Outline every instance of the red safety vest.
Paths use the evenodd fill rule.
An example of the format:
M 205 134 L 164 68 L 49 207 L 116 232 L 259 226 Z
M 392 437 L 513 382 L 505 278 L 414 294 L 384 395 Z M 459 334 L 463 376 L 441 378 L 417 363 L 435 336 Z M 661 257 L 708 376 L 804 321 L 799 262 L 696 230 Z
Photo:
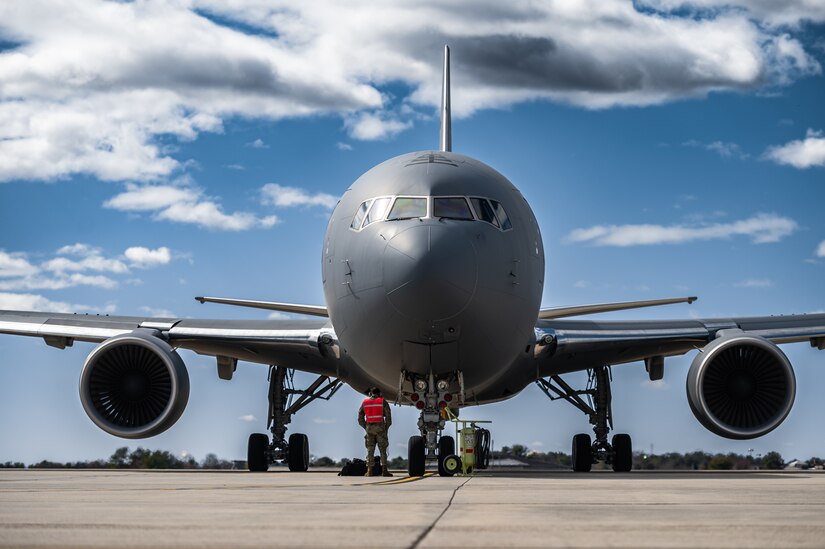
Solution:
M 383 423 L 384 419 L 383 408 L 384 400 L 381 396 L 374 399 L 368 398 L 364 400 L 362 405 L 365 415 L 365 419 L 367 423 Z

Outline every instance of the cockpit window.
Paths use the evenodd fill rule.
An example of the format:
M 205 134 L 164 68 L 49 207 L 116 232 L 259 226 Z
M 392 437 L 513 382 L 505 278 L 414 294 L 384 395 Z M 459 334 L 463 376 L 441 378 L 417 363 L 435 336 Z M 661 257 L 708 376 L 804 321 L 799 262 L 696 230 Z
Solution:
M 374 202 L 367 216 L 364 226 L 366 226 L 374 222 L 379 221 L 384 219 L 388 207 L 391 200 L 391 198 L 377 198 Z
M 369 200 L 362 203 L 359 208 L 354 217 L 351 224 L 351 228 L 356 230 L 360 229 L 363 220 L 369 207 L 371 200 Z
M 470 198 L 477 217 L 481 220 L 494 225 L 494 226 L 498 227 L 499 225 L 492 208 L 487 200 L 483 198 Z
M 440 218 L 445 218 L 467 220 L 473 220 L 473 215 L 465 198 L 461 197 L 447 197 L 441 198 L 435 197 L 433 207 L 433 217 Z
M 508 217 L 506 212 L 501 204 L 498 201 L 490 200 L 496 215 L 501 225 L 502 230 L 508 230 L 512 228 L 512 225 Z
M 368 199 L 362 202 L 353 217 L 350 226 L 352 230 L 358 231 L 376 222 L 431 218 L 442 219 L 451 219 L 471 221 L 477 220 L 485 222 L 503 231 L 511 230 L 513 226 L 502 204 L 489 198 L 464 196 L 386 196 Z
M 427 199 L 422 197 L 418 198 L 408 197 L 398 197 L 395 202 L 388 217 L 388 220 L 396 220 L 426 217 L 427 213 Z

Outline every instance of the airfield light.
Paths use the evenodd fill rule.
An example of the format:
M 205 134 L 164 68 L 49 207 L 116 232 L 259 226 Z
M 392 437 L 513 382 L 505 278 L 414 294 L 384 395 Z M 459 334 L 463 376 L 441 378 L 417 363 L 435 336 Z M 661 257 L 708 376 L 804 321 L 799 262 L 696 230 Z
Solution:
M 453 397 L 452 394 L 448 393 L 444 395 L 444 400 L 448 402 L 450 402 L 451 401 Z
M 420 400 L 416 402 L 416 408 L 420 410 L 424 409 L 425 405 L 424 401 Z
M 438 405 L 440 409 L 441 408 L 445 408 L 447 405 L 448 404 L 444 401 L 440 401 Z
M 437 389 L 441 392 L 446 391 L 449 385 L 447 381 L 442 379 L 437 382 Z
M 427 385 L 425 381 L 420 379 L 416 381 L 415 386 L 417 391 L 424 391 L 427 389 Z
M 410 396 L 410 400 L 413 402 L 417 402 L 420 398 L 419 394 L 417 393 L 412 393 Z

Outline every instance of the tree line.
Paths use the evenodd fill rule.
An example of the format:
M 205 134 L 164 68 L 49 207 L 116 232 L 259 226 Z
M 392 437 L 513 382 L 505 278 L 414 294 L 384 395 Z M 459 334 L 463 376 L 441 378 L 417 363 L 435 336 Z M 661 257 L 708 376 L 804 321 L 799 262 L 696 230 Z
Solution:
M 120 447 L 107 459 L 100 459 L 88 461 L 60 462 L 45 460 L 29 465 L 28 468 L 35 469 L 174 469 L 232 469 L 236 466 L 235 462 L 219 458 L 213 453 L 208 454 L 200 462 L 192 456 L 179 457 L 167 451 L 161 450 L 150 450 L 139 447 L 132 451 L 127 447 Z M 0 468 L 26 468 L 25 464 L 21 462 L 6 462 L 0 464 Z
M 673 452 L 660 454 L 634 453 L 633 469 L 638 470 L 733 470 L 784 469 L 787 464 L 779 452 L 771 451 L 764 454 L 744 455 L 733 453 L 723 454 L 719 453 L 713 454 L 700 451 L 683 453 Z M 572 457 L 564 452 L 540 452 L 532 451 L 525 445 L 515 444 L 502 447 L 500 451 L 493 452 L 493 459 L 515 459 L 530 465 L 540 466 L 544 464 L 561 468 L 568 468 L 572 466 Z M 804 461 L 799 459 L 799 467 L 805 469 L 823 467 L 823 458 L 813 457 Z
M 213 453 L 209 453 L 200 462 L 192 456 L 179 457 L 165 450 L 150 450 L 139 447 L 132 451 L 127 447 L 120 447 L 109 458 L 89 461 L 59 462 L 45 460 L 27 466 L 33 469 L 246 469 L 244 461 L 232 461 L 220 458 Z M 718 454 L 695 451 L 686 453 L 671 452 L 660 454 L 635 453 L 633 468 L 637 470 L 735 470 L 782 469 L 787 465 L 779 452 L 772 451 L 762 455 L 742 455 L 734 453 Z M 571 455 L 563 452 L 535 452 L 520 443 L 492 452 L 493 462 L 512 458 L 530 467 L 546 467 L 564 469 L 572 467 Z M 347 458 L 338 460 L 325 456 L 320 457 L 312 456 L 309 464 L 313 467 L 341 467 L 352 460 Z M 825 463 L 820 457 L 813 457 L 805 461 L 799 461 L 799 468 L 822 468 Z M 407 460 L 399 456 L 389 460 L 389 469 L 407 469 Z M 25 463 L 8 461 L 0 464 L 0 468 L 26 468 Z

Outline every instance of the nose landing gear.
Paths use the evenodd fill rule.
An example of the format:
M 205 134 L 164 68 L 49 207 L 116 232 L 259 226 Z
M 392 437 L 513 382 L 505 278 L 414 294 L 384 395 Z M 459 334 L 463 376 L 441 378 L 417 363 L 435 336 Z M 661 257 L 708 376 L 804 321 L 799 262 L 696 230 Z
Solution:
M 612 396 L 610 387 L 611 375 L 609 366 L 602 366 L 589 370 L 588 387 L 584 390 L 575 390 L 558 375 L 552 376 L 548 379 L 539 379 L 536 383 L 551 400 L 565 400 L 589 416 L 596 439 L 592 443 L 589 434 L 578 434 L 573 437 L 572 452 L 573 470 L 579 472 L 589 472 L 594 463 L 603 462 L 609 464 L 615 472 L 627 472 L 631 470 L 633 459 L 631 437 L 626 434 L 615 434 L 611 444 L 608 440 L 608 435 L 613 426 L 612 417 Z M 587 396 L 587 401 L 583 400 L 582 395 Z
M 306 390 L 294 389 L 294 370 L 281 366 L 272 365 L 269 374 L 269 397 L 268 426 L 272 437 L 271 442 L 268 435 L 260 433 L 251 434 L 248 441 L 248 470 L 253 471 L 266 471 L 271 463 L 286 462 L 291 471 L 307 471 L 309 464 L 309 442 L 306 434 L 294 433 L 286 438 L 287 425 L 291 422 L 291 416 L 315 399 L 329 400 L 342 385 L 341 381 L 320 375 Z
M 408 393 L 409 397 L 420 411 L 418 426 L 421 434 L 410 437 L 408 444 L 408 472 L 410 476 L 422 476 L 425 471 L 427 462 L 435 461 L 438 465 L 438 471 L 441 476 L 451 476 L 444 467 L 442 462 L 445 457 L 455 454 L 455 442 L 453 437 L 441 435 L 446 423 L 442 410 L 453 397 L 449 390 L 450 381 L 443 379 L 437 381 L 431 373 L 427 378 L 417 377 L 406 372 L 402 372 L 399 389 L 399 395 L 401 395 L 404 381 L 409 380 L 413 388 L 413 393 Z M 456 379 L 460 387 L 460 396 L 463 402 L 463 378 L 457 372 Z

